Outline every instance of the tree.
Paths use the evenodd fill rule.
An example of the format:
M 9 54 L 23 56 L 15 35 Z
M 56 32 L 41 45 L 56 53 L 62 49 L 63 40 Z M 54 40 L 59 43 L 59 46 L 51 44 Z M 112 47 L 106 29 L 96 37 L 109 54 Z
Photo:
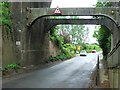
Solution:
M 110 31 L 107 27 L 103 26 L 97 28 L 96 29 L 94 33 L 93 37 L 96 37 L 101 48 L 102 48 L 103 52 L 103 55 L 106 59 L 107 57 L 108 52 L 109 53 L 111 46 L 111 36 Z M 112 4 L 109 2 L 97 2 L 96 7 L 111 7 Z M 105 18 L 103 17 L 98 17 L 101 18 Z
M 88 33 L 88 29 L 87 28 L 86 30 L 84 25 L 58 25 L 57 28 L 59 29 L 56 30 L 57 34 L 61 35 L 62 37 L 63 35 L 64 41 L 66 43 L 80 44 L 84 43 L 87 37 L 89 32 Z M 81 17 L 77 16 L 61 16 L 57 17 L 53 16 L 55 17 L 51 16 L 50 18 L 55 18 L 53 19 L 62 18 L 60 19 L 65 18 L 79 19 Z
M 85 40 L 86 35 L 87 37 L 86 32 L 88 30 L 86 30 L 84 25 L 60 25 L 58 26 L 59 30 L 58 28 L 57 33 L 62 35 L 63 36 L 64 36 L 65 43 L 67 41 L 68 43 L 68 41 L 73 43 L 74 44 L 80 44 L 84 42 Z
M 103 56 L 105 56 L 106 57 L 110 50 L 111 44 L 110 46 L 111 42 L 110 43 L 111 39 L 110 36 L 111 34 L 108 28 L 104 26 L 102 26 L 98 28 L 97 27 L 94 33 L 93 37 L 96 37 L 101 48 L 102 48 L 103 52 Z
M 96 7 L 111 7 L 112 3 L 111 5 L 111 2 L 97 2 Z

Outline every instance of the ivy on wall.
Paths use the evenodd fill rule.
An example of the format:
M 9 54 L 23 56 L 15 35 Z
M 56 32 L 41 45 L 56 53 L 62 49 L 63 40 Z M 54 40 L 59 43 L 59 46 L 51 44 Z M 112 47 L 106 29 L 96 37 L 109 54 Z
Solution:
M 7 2 L 0 2 L 0 11 L 1 15 L 0 20 L 0 25 L 6 26 L 11 33 L 12 31 L 12 27 L 13 29 L 12 25 L 13 27 L 11 19 L 11 14 L 9 8 L 9 3 Z

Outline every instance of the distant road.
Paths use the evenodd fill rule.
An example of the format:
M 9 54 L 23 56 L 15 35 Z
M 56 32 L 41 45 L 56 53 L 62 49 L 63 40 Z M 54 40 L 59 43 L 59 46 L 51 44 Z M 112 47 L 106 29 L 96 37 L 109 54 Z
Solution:
M 95 68 L 95 67 L 97 60 L 97 53 L 91 53 L 86 56 L 87 57 L 83 56 L 77 56 L 71 59 L 64 61 L 61 63 L 51 66 L 52 67 L 43 68 L 39 70 L 34 71 L 28 74 L 24 75 L 21 77 L 11 80 L 5 81 L 5 83 L 3 79 L 3 87 L 10 88 L 87 88 L 89 83 L 90 77 Z

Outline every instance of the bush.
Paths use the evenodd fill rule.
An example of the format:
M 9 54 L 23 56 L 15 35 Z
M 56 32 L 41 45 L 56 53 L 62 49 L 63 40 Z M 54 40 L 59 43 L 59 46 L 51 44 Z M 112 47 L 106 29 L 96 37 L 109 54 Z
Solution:
M 102 26 L 98 29 L 95 30 L 97 31 L 95 31 L 93 36 L 96 38 L 97 38 L 99 44 L 102 49 L 103 53 L 103 56 L 106 57 L 107 57 L 108 52 L 109 53 L 111 46 L 111 34 L 108 28 L 104 26 Z
M 96 28 L 96 31 L 95 31 L 93 36 L 96 38 L 97 38 L 99 44 L 102 49 L 103 53 L 103 55 L 106 59 L 109 52 L 110 52 L 111 46 L 111 33 L 110 31 L 107 27 L 103 26 L 99 27 L 101 28 Z M 112 6 L 111 2 L 97 2 L 96 7 L 112 7 Z M 100 18 L 101 18 L 101 17 L 100 16 Z M 103 17 L 102 16 L 102 18 L 103 18 Z
M 22 68 L 21 67 L 19 63 L 14 63 L 16 64 L 9 64 L 1 69 L 3 73 L 4 74 L 9 71 L 11 70 L 15 70 L 15 72 L 18 72 L 18 69 Z
M 84 48 L 88 53 L 91 52 L 92 50 L 101 51 L 102 50 L 99 45 L 95 44 L 87 44 L 83 47 L 86 47 Z
M 56 44 L 56 46 L 58 46 L 61 50 L 61 54 L 57 56 L 54 57 L 52 56 L 49 57 L 49 60 L 53 62 L 53 61 L 60 60 L 64 60 L 68 58 L 70 58 L 74 56 L 75 56 L 75 54 L 76 46 L 72 44 L 66 43 L 68 44 L 64 44 L 64 41 L 63 36 L 57 35 L 56 31 L 57 29 L 57 27 L 54 27 L 50 32 L 50 38 L 52 42 Z
M 76 54 L 66 53 L 68 54 L 61 53 L 61 54 L 54 57 L 52 56 L 49 57 L 49 60 L 52 62 L 59 60 L 64 60 L 72 57 Z

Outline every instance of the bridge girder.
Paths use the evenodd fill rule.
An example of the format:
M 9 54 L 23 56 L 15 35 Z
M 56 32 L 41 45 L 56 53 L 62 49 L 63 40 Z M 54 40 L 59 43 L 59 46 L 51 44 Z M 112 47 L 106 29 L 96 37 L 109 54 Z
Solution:
M 45 19 L 45 20 L 44 24 L 46 28 L 45 29 L 47 33 L 52 27 L 53 27 L 57 25 L 64 24 L 68 24 L 72 25 L 70 24 L 74 25 L 72 24 L 77 25 L 85 24 L 96 25 L 101 25 L 105 26 L 110 30 L 111 34 L 113 33 L 112 29 L 112 25 L 109 24 L 115 24 L 112 22 L 110 22 L 110 20 L 106 18 L 107 19 L 103 18 L 101 19 Z M 111 23 L 108 23 L 109 22 Z
M 35 21 L 43 17 L 56 16 L 99 16 L 108 17 L 106 18 L 111 19 L 119 28 L 120 24 L 118 23 L 118 19 L 115 18 L 118 17 L 119 17 L 119 7 L 108 7 L 110 8 L 106 7 L 108 8 L 63 8 L 59 9 L 63 12 L 62 13 L 61 15 L 57 15 L 53 14 L 53 13 L 55 9 L 56 8 L 27 8 L 27 15 L 26 20 L 27 18 L 27 24 L 28 26 L 32 25 Z

